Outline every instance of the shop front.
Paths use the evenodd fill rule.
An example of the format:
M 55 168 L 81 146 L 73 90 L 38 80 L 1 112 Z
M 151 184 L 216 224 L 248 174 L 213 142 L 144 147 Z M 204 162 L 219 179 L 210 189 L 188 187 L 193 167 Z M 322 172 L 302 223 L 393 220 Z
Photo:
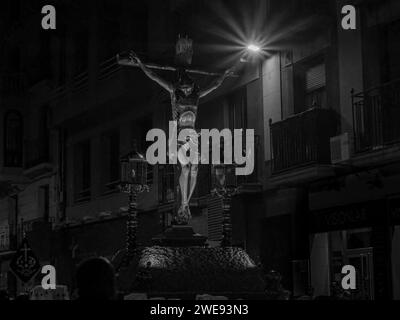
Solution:
M 314 294 L 318 296 L 338 296 L 356 300 L 390 299 L 398 294 L 398 279 L 398 272 L 393 269 L 399 258 L 400 252 L 395 252 L 391 249 L 399 246 L 399 238 L 393 216 L 395 212 L 387 199 L 332 208 L 311 212 L 310 227 L 311 232 L 310 239 L 311 254 L 310 252 L 311 285 L 314 290 Z M 356 271 L 356 289 L 345 292 L 342 287 L 342 268 L 347 265 L 353 265 Z

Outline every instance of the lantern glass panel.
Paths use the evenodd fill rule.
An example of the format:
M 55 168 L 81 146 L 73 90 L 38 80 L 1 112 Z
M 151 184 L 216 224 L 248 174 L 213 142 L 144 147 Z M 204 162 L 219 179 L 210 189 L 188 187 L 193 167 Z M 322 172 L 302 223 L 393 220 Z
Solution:
M 124 185 L 143 185 L 143 186 L 147 184 L 147 162 L 140 154 L 132 153 L 127 156 L 121 160 L 121 184 Z
M 147 162 L 143 159 L 131 159 L 130 164 L 130 182 L 131 184 L 140 185 L 146 185 L 147 183 Z
M 129 182 L 129 162 L 125 160 L 122 160 L 121 163 L 121 184 L 128 184 Z

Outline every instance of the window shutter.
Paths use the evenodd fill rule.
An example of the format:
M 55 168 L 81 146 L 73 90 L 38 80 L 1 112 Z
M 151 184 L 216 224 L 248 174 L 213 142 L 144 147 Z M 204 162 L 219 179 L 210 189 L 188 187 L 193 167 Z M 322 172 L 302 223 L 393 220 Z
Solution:
M 325 64 L 321 64 L 310 68 L 306 71 L 306 88 L 307 92 L 313 91 L 322 87 L 325 87 L 326 83 L 326 77 Z
M 208 239 L 211 241 L 220 241 L 222 236 L 223 213 L 223 207 L 222 198 L 213 196 L 210 195 L 208 201 Z

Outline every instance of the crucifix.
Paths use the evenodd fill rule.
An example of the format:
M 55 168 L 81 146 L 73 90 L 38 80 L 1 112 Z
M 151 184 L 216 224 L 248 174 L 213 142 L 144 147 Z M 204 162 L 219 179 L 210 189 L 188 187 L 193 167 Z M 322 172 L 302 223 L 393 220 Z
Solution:
M 172 110 L 172 119 L 175 125 L 174 131 L 178 136 L 181 131 L 185 129 L 195 129 L 198 109 L 200 99 L 203 98 L 220 87 L 226 78 L 234 76 L 233 68 L 226 70 L 223 74 L 219 74 L 197 70 L 189 69 L 192 63 L 193 53 L 193 41 L 187 37 L 183 38 L 179 37 L 176 46 L 176 63 L 177 67 L 162 67 L 151 64 L 144 64 L 134 52 L 130 53 L 129 59 L 119 59 L 118 64 L 139 67 L 145 74 L 145 75 L 162 87 L 170 94 Z M 191 218 L 191 214 L 189 206 L 192 197 L 196 187 L 198 171 L 198 164 L 179 160 L 179 187 L 177 188 L 178 194 L 176 201 L 179 201 L 177 211 L 174 216 L 173 224 L 178 225 L 187 225 Z M 218 77 L 209 87 L 204 88 L 200 88 L 190 76 L 190 74 L 198 74 Z M 198 137 L 188 136 L 184 141 L 178 141 L 178 160 L 184 158 L 179 153 L 185 153 L 196 143 Z M 167 81 L 153 71 L 154 69 L 174 71 L 176 76 L 176 81 L 172 83 Z

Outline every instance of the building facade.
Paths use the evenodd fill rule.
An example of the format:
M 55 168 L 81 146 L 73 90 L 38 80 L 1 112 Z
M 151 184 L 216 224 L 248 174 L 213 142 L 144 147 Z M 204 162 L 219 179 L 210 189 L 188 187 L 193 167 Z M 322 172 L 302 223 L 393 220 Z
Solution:
M 118 190 L 120 158 L 136 147 L 144 154 L 149 145 L 146 141 L 146 133 L 153 128 L 167 129 L 172 115 L 169 96 L 149 80 L 137 69 L 123 68 L 116 63 L 117 54 L 133 49 L 145 60 L 163 64 L 173 64 L 175 42 L 178 34 L 188 33 L 196 42 L 196 26 L 191 26 L 191 19 L 197 14 L 211 9 L 200 1 L 194 6 L 186 1 L 99 2 L 87 1 L 77 7 L 68 2 L 57 5 L 57 30 L 47 31 L 32 27 L 41 20 L 40 10 L 33 14 L 36 7 L 24 6 L 14 8 L 10 2 L 10 11 L 14 10 L 18 28 L 11 30 L 4 49 L 5 58 L 10 60 L 17 51 L 20 58 L 10 68 L 14 74 L 21 70 L 28 74 L 27 78 L 17 78 L 21 83 L 6 82 L 9 87 L 3 87 L 2 104 L 1 114 L 5 124 L 1 168 L 2 195 L 1 205 L 1 259 L 2 289 L 7 289 L 14 295 L 39 282 L 40 275 L 27 284 L 22 284 L 9 270 L 9 263 L 25 233 L 41 264 L 56 265 L 58 282 L 73 288 L 75 268 L 83 259 L 92 256 L 105 256 L 113 260 L 125 245 L 125 224 L 128 207 L 128 198 Z M 262 113 L 258 67 L 244 66 L 244 76 L 225 85 L 218 94 L 213 96 L 200 106 L 198 123 L 200 128 L 253 128 Z M 141 246 L 151 245 L 151 239 L 162 232 L 170 224 L 174 185 L 173 173 L 168 166 L 152 166 L 148 173 L 149 192 L 139 196 L 139 242 Z M 200 169 L 198 188 L 192 206 L 193 218 L 192 223 L 196 231 L 206 235 L 218 245 L 222 233 L 222 208 L 217 206 L 212 217 L 208 217 L 209 195 L 211 189 L 210 166 Z M 196 56 L 196 67 L 223 72 L 223 68 L 206 62 L 213 52 L 208 57 Z M 214 80 L 201 77 L 197 81 L 202 85 L 208 85 Z M 254 102 L 258 103 L 256 112 L 247 114 Z M 200 38 L 195 48 L 201 51 L 204 44 Z M 163 73 L 165 77 L 173 81 L 173 74 Z M 33 35 L 30 39 L 26 37 L 29 29 Z
M 392 1 L 358 1 L 353 3 L 357 12 L 357 30 L 343 30 L 341 23 L 341 8 L 350 2 L 332 1 L 321 7 L 313 7 L 326 22 L 322 25 L 318 23 L 315 32 L 308 31 L 313 37 L 302 38 L 303 44 L 293 46 L 289 52 L 282 52 L 265 63 L 270 73 L 276 72 L 279 76 L 273 78 L 279 90 L 264 96 L 265 121 L 269 121 L 270 149 L 266 145 L 267 160 L 271 158 L 270 194 L 266 199 L 267 210 L 265 254 L 270 253 L 266 258 L 274 268 L 284 268 L 289 278 L 292 273 L 292 287 L 295 296 L 304 294 L 311 288 L 315 295 L 327 296 L 341 293 L 342 266 L 353 265 L 357 272 L 357 289 L 350 294 L 355 299 L 398 299 L 399 282 L 398 221 L 396 205 L 397 193 L 397 155 L 398 129 L 394 122 L 397 116 L 396 80 L 398 40 L 397 22 L 399 18 L 399 5 Z M 279 225 L 285 231 L 280 233 L 275 230 Z M 267 82 L 269 88 L 274 88 L 274 83 Z M 282 107 L 271 109 L 270 104 Z M 290 206 L 284 204 L 289 199 Z M 282 247 L 282 243 L 291 245 Z
M 253 174 L 240 180 L 239 192 L 232 203 L 233 244 L 243 248 L 267 270 L 277 270 L 282 274 L 285 287 L 296 297 L 304 295 L 329 296 L 340 294 L 341 268 L 349 263 L 357 269 L 357 290 L 351 294 L 354 299 L 400 299 L 398 152 L 399 131 L 396 119 L 398 115 L 398 37 L 399 5 L 394 1 L 245 1 L 221 1 L 212 5 L 206 1 L 120 1 L 86 1 L 77 8 L 67 1 L 57 6 L 57 30 L 46 32 L 31 26 L 40 24 L 41 14 L 29 15 L 36 7 L 14 7 L 10 0 L 8 10 L 17 17 L 33 16 L 9 31 L 2 54 L 10 63 L 2 71 L 0 116 L 4 125 L 0 138 L 4 143 L 0 151 L 0 235 L 1 287 L 17 292 L 24 289 L 9 271 L 8 264 L 24 232 L 42 263 L 53 263 L 58 271 L 58 281 L 73 288 L 75 266 L 89 256 L 105 256 L 111 259 L 124 247 L 128 197 L 118 191 L 119 159 L 135 147 L 146 153 L 146 133 L 153 128 L 167 129 L 171 114 L 170 97 L 136 69 L 124 68 L 116 63 L 115 54 L 134 49 L 143 60 L 163 64 L 172 64 L 174 56 L 174 45 L 178 34 L 187 34 L 195 40 L 195 68 L 222 71 L 236 63 L 240 77 L 228 80 L 219 90 L 200 103 L 197 127 L 205 129 L 255 129 L 255 169 Z M 149 192 L 139 197 L 139 241 L 142 246 L 150 245 L 153 237 L 163 232 L 170 222 L 174 199 L 174 173 L 169 166 L 158 165 L 148 171 Z M 208 237 L 209 245 L 218 245 L 222 232 L 222 203 L 210 195 L 212 187 L 210 166 L 200 166 L 197 189 L 191 205 L 194 230 Z M 246 45 L 246 40 L 254 39 L 254 33 L 259 34 L 265 54 L 245 63 L 241 51 L 234 48 Z M 357 9 L 357 30 L 343 30 L 341 8 L 352 3 Z M 240 46 L 235 33 L 242 28 L 246 38 Z M 205 87 L 212 79 L 199 76 L 198 83 Z M 173 74 L 160 71 L 164 77 L 173 81 Z

